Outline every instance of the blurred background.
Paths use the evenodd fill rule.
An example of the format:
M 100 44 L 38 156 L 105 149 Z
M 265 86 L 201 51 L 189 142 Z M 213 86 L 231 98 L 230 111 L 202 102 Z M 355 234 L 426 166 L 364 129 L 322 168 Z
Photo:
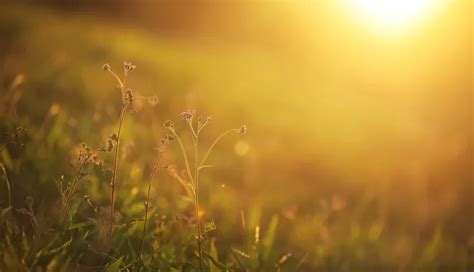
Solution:
M 140 206 L 144 197 L 145 180 L 153 159 L 153 148 L 165 132 L 161 124 L 171 118 L 184 133 L 185 126 L 178 121 L 180 112 L 189 108 L 214 117 L 202 141 L 208 143 L 223 130 L 246 124 L 250 130 L 244 137 L 230 136 L 217 146 L 210 162 L 215 166 L 203 175 L 202 202 L 206 220 L 213 219 L 217 227 L 215 234 L 217 246 L 223 248 L 241 240 L 241 214 L 250 215 L 265 228 L 273 216 L 279 217 L 275 245 L 280 254 L 291 252 L 295 263 L 304 258 L 304 271 L 323 269 L 351 270 L 355 267 L 461 271 L 474 268 L 472 104 L 472 44 L 473 26 L 471 1 L 420 1 L 423 5 L 412 7 L 405 1 L 381 7 L 366 8 L 367 0 L 351 1 L 73 1 L 46 1 L 1 1 L 0 6 L 0 78 L 2 99 L 6 101 L 12 82 L 20 82 L 12 102 L 2 104 L 2 128 L 21 124 L 29 133 L 24 147 L 0 154 L 12 179 L 14 202 L 21 203 L 28 194 L 47 207 L 55 205 L 50 196 L 57 194 L 52 179 L 71 174 L 77 148 L 82 141 L 98 147 L 114 129 L 121 102 L 110 75 L 101 70 L 102 64 L 108 63 L 120 73 L 125 59 L 138 65 L 128 82 L 131 88 L 144 95 L 157 95 L 161 101 L 155 108 L 140 104 L 124 126 L 124 159 L 128 162 L 119 180 L 123 195 L 118 209 L 125 213 L 126 207 Z M 162 212 L 172 215 L 180 208 L 181 187 L 163 171 L 158 176 L 153 194 L 153 200 Z M 101 194 L 101 180 L 97 177 L 83 187 L 99 205 L 108 203 L 108 195 Z M 179 150 L 173 146 L 165 161 L 182 168 Z

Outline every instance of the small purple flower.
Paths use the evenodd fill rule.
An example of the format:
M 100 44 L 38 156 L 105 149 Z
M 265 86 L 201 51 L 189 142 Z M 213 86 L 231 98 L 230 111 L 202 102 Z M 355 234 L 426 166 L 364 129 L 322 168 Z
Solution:
M 193 117 L 193 113 L 189 110 L 187 110 L 185 111 L 180 114 L 182 118 L 186 121 L 190 121 Z

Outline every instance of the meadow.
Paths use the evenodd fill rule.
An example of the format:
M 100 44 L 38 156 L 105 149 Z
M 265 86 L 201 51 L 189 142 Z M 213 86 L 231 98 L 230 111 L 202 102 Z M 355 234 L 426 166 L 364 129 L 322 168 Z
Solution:
M 407 42 L 376 41 L 371 34 L 358 34 L 331 20 L 331 31 L 323 28 L 313 37 L 298 38 L 300 43 L 284 50 L 250 44 L 152 33 L 130 23 L 105 20 L 36 5 L 0 4 L 0 271 L 470 271 L 474 268 L 472 122 L 472 43 L 462 6 L 449 8 L 442 22 Z M 249 21 L 267 31 L 266 21 L 257 11 Z M 316 46 L 305 45 L 314 39 Z M 276 7 L 275 17 L 283 11 Z M 381 46 L 374 54 L 373 45 Z

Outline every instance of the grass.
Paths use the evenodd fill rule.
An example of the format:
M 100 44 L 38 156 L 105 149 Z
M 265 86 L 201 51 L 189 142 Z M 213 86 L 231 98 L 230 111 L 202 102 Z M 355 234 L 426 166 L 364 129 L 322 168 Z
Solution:
M 0 36 L 5 40 L 0 49 L 1 68 L 0 161 L 3 167 L 0 186 L 0 270 L 25 271 L 40 269 L 47 271 L 157 271 L 217 271 L 221 270 L 244 271 L 384 270 L 459 271 L 472 267 L 472 224 L 466 216 L 470 210 L 470 197 L 464 197 L 461 180 L 469 180 L 460 164 L 437 165 L 436 154 L 453 155 L 431 135 L 444 139 L 437 128 L 450 122 L 430 110 L 434 101 L 409 97 L 410 105 L 398 106 L 399 100 L 331 87 L 315 79 L 311 69 L 296 69 L 296 63 L 284 62 L 270 52 L 247 46 L 205 45 L 197 41 L 158 37 L 140 31 L 73 16 L 69 17 L 32 7 L 6 5 L 0 12 Z M 117 74 L 111 78 L 100 69 L 104 61 L 121 65 L 124 55 L 139 65 L 125 80 Z M 167 120 L 187 108 L 197 108 L 217 115 L 201 132 L 199 124 L 208 119 L 186 110 L 171 131 Z M 239 131 L 232 129 L 221 135 L 220 129 L 244 120 L 252 128 L 250 134 L 237 138 L 222 136 Z M 438 122 L 434 125 L 417 122 L 413 109 L 421 107 Z M 433 175 L 423 172 L 424 165 L 416 161 L 432 162 L 440 170 Z M 406 171 L 407 153 L 414 157 L 413 165 Z M 435 188 L 423 182 L 423 178 L 437 181 Z M 150 107 L 149 102 L 156 104 L 155 92 L 162 102 L 156 107 Z M 123 109 L 127 99 L 133 102 L 133 108 Z M 128 86 L 132 86 L 131 99 L 126 97 Z M 363 131 L 370 131 L 376 136 L 367 136 Z

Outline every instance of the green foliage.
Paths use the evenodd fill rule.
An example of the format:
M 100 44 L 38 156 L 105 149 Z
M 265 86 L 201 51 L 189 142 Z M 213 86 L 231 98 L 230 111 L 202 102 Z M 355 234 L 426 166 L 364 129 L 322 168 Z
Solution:
M 121 257 L 115 261 L 107 266 L 105 270 L 107 272 L 116 272 L 120 271 L 120 267 L 122 263 L 123 257 Z
M 306 201 L 299 199 L 297 193 L 317 186 L 313 184 L 276 190 L 281 184 L 274 181 L 298 179 L 301 169 L 295 166 L 287 166 L 279 161 L 293 141 L 284 141 L 284 149 L 253 155 L 247 159 L 265 161 L 258 172 L 244 159 L 228 154 L 231 139 L 222 139 L 222 146 L 215 145 L 222 137 L 212 138 L 218 127 L 228 126 L 222 122 L 214 127 L 195 116 L 189 123 L 189 111 L 182 117 L 186 120 L 171 130 L 160 125 L 191 99 L 183 90 L 195 82 L 206 82 L 210 90 L 202 101 L 195 103 L 230 124 L 236 124 L 243 116 L 256 127 L 248 141 L 263 149 L 282 139 L 294 139 L 288 131 L 313 130 L 270 108 L 279 107 L 300 112 L 300 100 L 289 104 L 290 97 L 278 98 L 273 91 L 293 88 L 292 82 L 281 81 L 282 76 L 272 62 L 262 55 L 262 65 L 248 65 L 250 59 L 261 55 L 250 52 L 239 54 L 216 50 L 217 57 L 197 48 L 176 49 L 185 46 L 177 40 L 159 40 L 146 35 L 93 22 L 62 17 L 36 8 L 23 6 L 2 6 L 0 13 L 0 35 L 2 39 L 1 60 L 19 59 L 20 71 L 1 71 L 0 124 L 0 206 L 0 271 L 197 271 L 201 260 L 204 271 L 291 271 L 376 270 L 386 268 L 397 270 L 443 270 L 447 264 L 452 271 L 472 267 L 472 235 L 471 224 L 454 222 L 446 215 L 434 225 L 411 226 L 386 211 L 385 199 L 375 200 L 373 188 L 360 199 L 348 197 L 341 200 L 331 198 L 337 187 L 330 187 Z M 104 60 L 119 64 L 123 56 L 132 56 L 140 65 L 126 83 L 120 70 L 116 85 L 100 69 Z M 232 105 L 236 100 L 263 113 L 253 117 L 251 110 L 235 110 Z M 241 94 L 241 74 L 252 75 L 246 94 Z M 111 208 L 110 180 L 117 181 L 115 208 Z M 200 136 L 200 145 L 196 148 L 192 137 L 205 126 L 207 131 Z M 275 168 L 285 167 L 289 174 L 279 178 Z M 213 70 L 226 70 L 229 76 L 216 78 Z M 307 162 L 305 157 L 291 157 L 295 165 Z M 223 133 L 246 132 L 243 126 Z M 198 249 L 196 236 L 202 236 L 202 249 Z M 180 139 L 172 144 L 167 131 Z M 260 188 L 248 181 L 258 179 L 263 184 Z M 117 132 L 119 120 L 123 121 L 120 139 Z M 325 104 L 337 103 L 322 95 Z M 133 109 L 123 111 L 123 105 L 133 104 Z M 160 97 L 160 104 L 156 105 L 155 90 Z M 159 138 L 166 141 L 166 150 L 161 146 Z M 127 72 L 136 67 L 127 62 Z M 282 119 L 276 125 L 267 120 Z M 263 98 L 270 106 L 259 105 Z M 193 136 L 182 136 L 185 129 Z M 117 65 L 103 66 L 108 71 Z M 192 154 L 201 159 L 194 163 Z M 204 226 L 197 235 L 199 223 Z M 162 150 L 164 158 L 157 159 Z

